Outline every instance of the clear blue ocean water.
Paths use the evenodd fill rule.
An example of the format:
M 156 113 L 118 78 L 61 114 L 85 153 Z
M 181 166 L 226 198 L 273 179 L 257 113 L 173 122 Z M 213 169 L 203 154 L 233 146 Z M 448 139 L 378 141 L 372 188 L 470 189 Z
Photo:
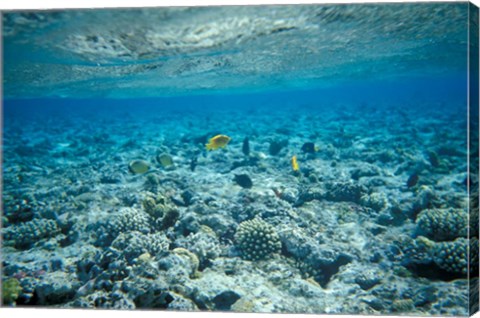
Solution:
M 467 194 L 468 74 L 469 28 L 477 22 L 467 2 L 429 3 L 113 9 L 3 12 L 3 116 L 2 149 L 3 159 L 2 278 L 4 287 L 3 305 L 85 308 L 194 310 L 306 313 L 447 315 L 466 315 L 476 302 L 469 300 L 469 278 L 478 277 L 478 226 L 472 224 L 467 235 L 469 203 Z M 220 134 L 228 137 L 228 142 L 207 150 Z M 466 266 L 476 256 L 477 265 Z

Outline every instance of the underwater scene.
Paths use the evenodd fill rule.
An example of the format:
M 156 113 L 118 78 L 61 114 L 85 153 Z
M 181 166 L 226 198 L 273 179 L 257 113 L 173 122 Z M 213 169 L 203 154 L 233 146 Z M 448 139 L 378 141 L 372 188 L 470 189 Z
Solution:
M 478 309 L 478 171 L 469 166 L 469 155 L 478 159 L 478 103 L 478 98 L 469 97 L 469 72 L 478 60 L 468 58 L 478 47 L 478 10 L 468 2 L 440 3 L 177 7 L 2 12 L 3 70 L 2 189 L 2 306 L 65 308 L 129 309 L 281 313 L 427 315 L 466 316 Z

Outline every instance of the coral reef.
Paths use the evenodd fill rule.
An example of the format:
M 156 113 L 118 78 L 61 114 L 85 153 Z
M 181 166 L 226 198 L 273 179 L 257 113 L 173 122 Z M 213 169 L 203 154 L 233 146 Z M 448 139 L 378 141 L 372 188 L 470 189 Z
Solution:
M 436 241 L 447 241 L 455 239 L 459 237 L 466 237 L 468 228 L 468 216 L 465 210 L 461 209 L 429 209 L 421 212 L 418 216 L 416 222 L 418 233 Z
M 170 242 L 164 233 L 152 233 L 146 234 L 136 231 L 130 231 L 128 232 L 120 233 L 112 243 L 111 246 L 116 249 L 121 251 L 128 263 L 132 264 L 134 260 L 144 253 L 148 253 L 153 256 L 161 257 L 164 252 L 168 251 Z
M 64 303 L 69 301 L 75 297 L 77 291 L 80 286 L 80 282 L 73 278 L 75 275 L 71 273 L 65 273 L 61 271 L 56 271 L 46 276 L 44 280 L 38 283 L 35 288 L 35 295 L 39 304 L 46 305 L 52 305 Z
M 174 225 L 177 220 L 179 216 L 179 213 L 175 206 L 170 202 L 172 201 L 163 195 L 164 194 L 158 193 L 156 196 L 152 193 L 147 192 L 142 202 L 142 206 L 146 213 L 150 215 L 153 220 L 154 228 L 161 229 L 165 229 Z
M 469 251 L 469 258 L 470 278 L 471 279 L 475 277 L 478 277 L 479 273 L 479 242 L 478 238 L 474 237 L 470 237 L 469 244 L 470 242 Z
M 183 239 L 176 240 L 177 245 L 186 249 L 194 253 L 198 257 L 200 264 L 199 264 L 202 269 L 209 265 L 209 264 L 221 254 L 221 248 L 217 237 L 214 231 L 206 226 L 201 226 L 201 231 L 197 233 L 191 233 Z
M 34 220 L 16 225 L 10 226 L 4 230 L 4 238 L 7 243 L 11 243 L 18 248 L 25 249 L 30 247 L 37 242 L 47 238 L 53 237 L 61 232 L 57 224 L 54 220 L 40 219 L 34 219 Z
M 360 203 L 361 198 L 366 192 L 366 188 L 359 184 L 348 182 L 336 182 L 334 183 L 327 184 L 327 192 L 325 196 L 327 200 L 339 202 L 340 201 L 347 201 L 351 202 Z
M 3 305 L 10 305 L 14 304 L 14 303 L 19 296 L 22 289 L 18 280 L 18 279 L 14 278 L 10 278 L 6 280 L 2 280 L 2 301 Z
M 464 238 L 459 238 L 454 241 L 450 242 L 445 242 L 437 243 L 434 247 L 432 252 L 433 258 L 433 262 L 441 268 L 451 273 L 456 274 L 460 274 L 465 277 L 468 273 L 468 257 L 469 241 Z
M 360 203 L 364 206 L 371 208 L 377 211 L 380 211 L 387 207 L 387 199 L 385 195 L 386 194 L 380 193 L 374 192 L 374 193 L 367 195 L 362 195 L 360 199 Z
M 6 305 L 117 309 L 207 310 L 331 314 L 350 314 L 467 315 L 469 281 L 466 274 L 469 267 L 471 280 L 478 272 L 478 224 L 473 220 L 478 212 L 478 198 L 471 196 L 470 239 L 466 236 L 467 211 L 465 154 L 450 148 L 463 149 L 460 129 L 465 119 L 456 112 L 446 116 L 443 108 L 425 104 L 429 112 L 408 110 L 409 122 L 404 121 L 394 106 L 386 110 L 371 103 L 362 110 L 356 107 L 296 107 L 269 111 L 259 108 L 239 122 L 241 111 L 224 106 L 223 96 L 209 107 L 177 108 L 138 105 L 138 111 L 125 113 L 132 105 L 118 99 L 108 110 L 108 121 L 79 107 L 52 108 L 59 112 L 54 125 L 47 125 L 49 120 L 26 119 L 19 110 L 14 122 L 5 120 L 4 157 L 4 244 L 1 249 L 4 287 L 14 283 L 15 289 L 5 301 Z M 208 139 L 226 132 L 231 140 L 225 149 L 214 151 L 204 149 Z M 129 161 L 141 157 L 149 166 L 145 173 L 133 173 L 127 169 Z M 413 173 L 420 175 L 417 183 L 408 189 L 406 182 Z M 295 155 L 300 165 L 298 173 L 292 173 L 291 159 Z M 74 109 L 85 116 L 72 117 L 64 109 Z M 432 156 L 427 149 L 440 149 L 443 143 L 446 148 Z M 466 266 L 468 252 L 471 267 Z
M 150 233 L 152 224 L 150 216 L 142 211 L 129 208 L 123 208 L 117 213 L 108 218 L 107 220 L 99 222 L 96 229 L 97 235 L 97 239 L 96 244 L 100 246 L 109 246 L 114 239 L 121 233 L 125 232 L 136 231 L 140 232 L 144 234 Z
M 242 257 L 248 260 L 256 261 L 265 258 L 271 254 L 280 252 L 281 244 L 279 237 L 275 230 L 272 226 L 261 219 L 257 218 L 251 220 L 245 221 L 240 224 L 235 235 L 235 241 L 242 254 Z
M 408 236 L 402 236 L 399 240 L 399 245 L 402 251 L 403 255 L 402 260 L 404 264 L 427 264 L 432 262 L 432 251 L 435 246 L 435 242 L 430 240 L 426 237 L 420 236 L 415 239 L 413 239 Z

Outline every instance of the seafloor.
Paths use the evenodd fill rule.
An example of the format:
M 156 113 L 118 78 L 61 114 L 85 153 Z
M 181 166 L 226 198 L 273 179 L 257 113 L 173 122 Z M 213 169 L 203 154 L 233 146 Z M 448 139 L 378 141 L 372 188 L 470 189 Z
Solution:
M 283 107 L 194 107 L 175 108 L 132 100 L 122 107 L 102 104 L 106 101 L 65 102 L 50 107 L 47 100 L 5 103 L 3 153 L 3 297 L 5 305 L 89 308 L 196 310 L 302 313 L 468 315 L 466 157 L 467 118 L 461 105 L 417 101 L 414 106 L 395 107 L 383 104 L 341 105 L 337 108 L 295 104 Z M 206 152 L 205 143 L 219 133 L 233 138 L 225 148 Z M 294 172 L 290 160 L 296 155 L 300 170 Z M 141 174 L 142 163 L 133 160 L 147 161 L 149 171 Z M 478 236 L 478 228 L 472 228 L 470 234 Z

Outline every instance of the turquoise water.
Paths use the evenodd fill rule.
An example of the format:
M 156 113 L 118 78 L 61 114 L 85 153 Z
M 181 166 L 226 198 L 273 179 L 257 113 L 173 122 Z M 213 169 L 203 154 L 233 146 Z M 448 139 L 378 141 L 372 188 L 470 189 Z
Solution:
M 468 3 L 363 5 L 323 5 L 218 7 L 138 9 L 53 11 L 49 12 L 12 12 L 3 14 L 5 97 L 71 97 L 130 98 L 203 93 L 237 91 L 298 89 L 334 86 L 352 81 L 370 81 L 383 82 L 400 78 L 449 76 L 453 73 L 465 73 L 467 67 Z
M 309 313 L 444 315 L 464 316 L 476 306 L 468 283 L 478 278 L 478 225 L 472 222 L 468 233 L 468 214 L 478 212 L 478 197 L 472 196 L 470 211 L 467 185 L 474 187 L 478 177 L 468 174 L 467 135 L 477 138 L 468 131 L 468 19 L 476 20 L 467 3 L 431 3 L 165 8 L 13 12 L 3 12 L 3 155 L 2 282 L 15 292 L 4 292 L 3 305 L 75 308 L 147 309 Z M 210 151 L 205 147 L 220 135 L 228 136 L 228 144 Z

